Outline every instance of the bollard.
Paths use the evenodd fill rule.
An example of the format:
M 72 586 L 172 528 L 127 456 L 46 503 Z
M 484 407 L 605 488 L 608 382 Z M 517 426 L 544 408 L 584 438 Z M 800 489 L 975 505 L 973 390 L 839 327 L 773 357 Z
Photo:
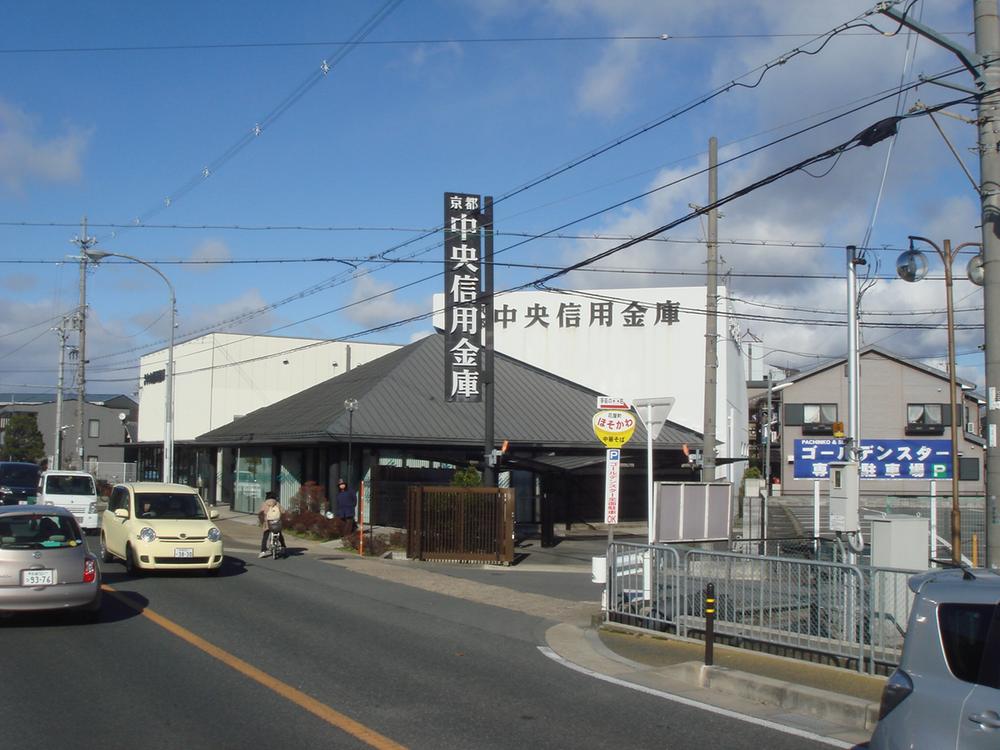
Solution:
M 705 604 L 704 608 L 705 620 L 705 666 L 713 666 L 714 648 L 714 624 L 716 609 L 715 589 L 713 583 L 708 583 L 705 590 Z

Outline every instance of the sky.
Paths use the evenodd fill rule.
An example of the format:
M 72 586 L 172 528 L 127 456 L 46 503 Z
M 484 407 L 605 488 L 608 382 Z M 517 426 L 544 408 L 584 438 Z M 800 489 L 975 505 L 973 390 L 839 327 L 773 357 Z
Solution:
M 708 140 L 718 139 L 718 196 L 725 197 L 846 142 L 883 118 L 960 100 L 973 81 L 952 54 L 870 11 L 875 0 L 703 0 L 395 0 L 149 3 L 38 0 L 8 5 L 0 47 L 0 388 L 11 393 L 52 389 L 58 374 L 60 321 L 79 306 L 81 222 L 96 251 L 129 255 L 156 266 L 177 294 L 176 341 L 221 331 L 404 344 L 430 333 L 431 295 L 443 290 L 441 225 L 445 191 L 495 196 L 496 290 L 513 290 L 684 216 L 708 202 Z M 930 273 L 918 284 L 897 280 L 894 267 L 911 234 L 955 245 L 980 240 L 978 194 L 963 167 L 978 181 L 973 105 L 958 101 L 935 114 L 907 116 L 893 137 L 793 172 L 725 203 L 718 223 L 720 267 L 740 337 L 766 371 L 811 367 L 847 353 L 846 245 L 862 247 L 861 341 L 945 369 L 947 348 L 943 263 L 926 243 Z M 158 275 L 131 261 L 106 257 L 86 274 L 88 393 L 138 393 L 138 357 L 165 347 L 169 334 L 169 289 Z M 696 217 L 650 240 L 546 283 L 559 290 L 705 285 L 705 219 Z M 954 264 L 958 375 L 982 387 L 982 291 L 966 279 L 965 266 L 977 249 L 968 246 Z M 918 0 L 908 13 L 956 42 L 974 48 L 972 1 Z M 934 76 L 953 87 L 919 81 Z

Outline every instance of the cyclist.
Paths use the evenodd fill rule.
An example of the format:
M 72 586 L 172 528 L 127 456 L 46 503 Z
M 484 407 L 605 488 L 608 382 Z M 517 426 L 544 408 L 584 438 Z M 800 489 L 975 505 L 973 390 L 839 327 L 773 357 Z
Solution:
M 270 532 L 274 531 L 277 535 L 281 548 L 281 554 L 284 555 L 287 549 L 281 528 L 281 521 L 282 509 L 273 491 L 268 491 L 259 513 L 259 517 L 264 529 L 261 542 L 260 558 L 266 557 L 269 553 L 268 545 Z

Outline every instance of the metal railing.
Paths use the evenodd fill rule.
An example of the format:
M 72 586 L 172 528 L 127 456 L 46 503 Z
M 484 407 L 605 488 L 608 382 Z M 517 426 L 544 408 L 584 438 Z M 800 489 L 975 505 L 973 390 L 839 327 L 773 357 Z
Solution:
M 606 616 L 611 621 L 657 631 L 672 631 L 684 637 L 705 631 L 704 592 L 708 583 L 714 584 L 716 603 L 715 632 L 733 643 L 757 646 L 768 644 L 794 654 L 821 654 L 854 666 L 859 671 L 876 672 L 879 668 L 898 664 L 912 596 L 906 581 L 915 571 L 890 570 L 833 562 L 685 548 L 677 545 L 654 545 L 614 542 L 608 548 Z
M 136 481 L 137 469 L 136 463 L 95 461 L 88 461 L 86 470 L 90 473 L 99 481 L 105 481 L 111 484 Z

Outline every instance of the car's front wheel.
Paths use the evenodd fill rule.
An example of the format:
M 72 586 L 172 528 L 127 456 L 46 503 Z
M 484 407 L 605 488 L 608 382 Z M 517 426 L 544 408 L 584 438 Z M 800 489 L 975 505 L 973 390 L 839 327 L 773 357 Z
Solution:
M 136 576 L 141 574 L 141 569 L 138 565 L 135 559 L 133 550 L 130 544 L 126 546 L 124 564 L 126 573 L 130 576 Z

